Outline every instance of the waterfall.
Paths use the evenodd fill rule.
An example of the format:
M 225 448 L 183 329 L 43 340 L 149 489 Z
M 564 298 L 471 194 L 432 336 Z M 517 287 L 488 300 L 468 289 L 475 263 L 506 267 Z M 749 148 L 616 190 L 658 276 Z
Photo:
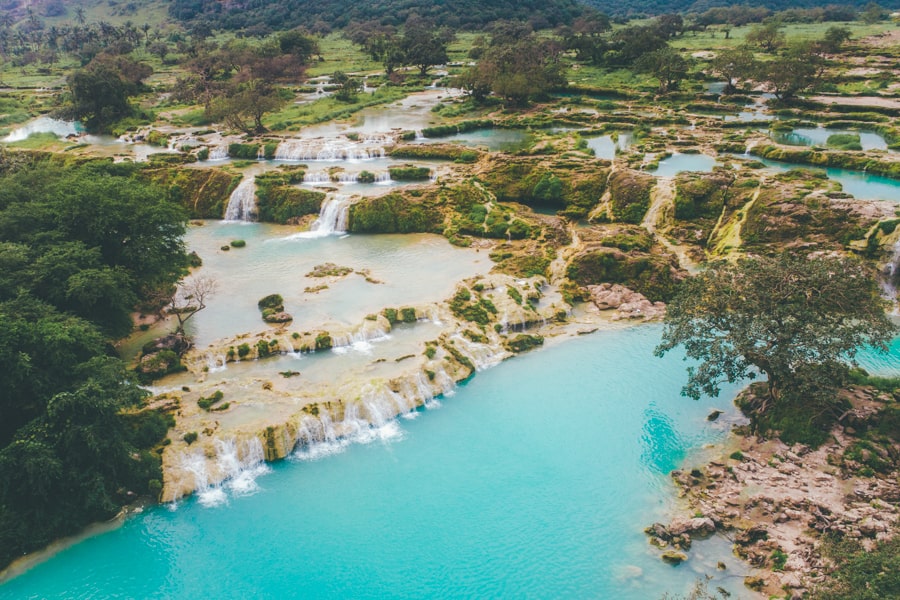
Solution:
M 373 136 L 357 142 L 344 137 L 332 139 L 313 139 L 309 140 L 299 139 L 285 140 L 278 145 L 275 155 L 276 160 L 293 161 L 354 161 L 381 158 L 385 156 L 384 144 L 390 141 L 380 136 Z
M 315 185 L 332 184 L 328 171 L 316 171 L 314 172 L 309 172 L 304 175 L 303 182 L 304 184 Z
M 346 232 L 349 212 L 350 199 L 349 196 L 338 194 L 331 194 L 323 201 L 318 219 L 311 226 L 308 234 L 313 234 L 304 237 L 323 237 L 328 235 Z
M 227 146 L 217 146 L 209 149 L 208 161 L 214 161 L 224 160 L 228 158 L 228 151 Z
M 215 462 L 212 466 L 203 449 L 183 453 L 180 462 L 181 470 L 193 478 L 193 488 L 201 505 L 208 507 L 218 506 L 227 502 L 228 492 L 235 496 L 249 495 L 259 490 L 256 480 L 259 476 L 271 471 L 264 461 L 264 451 L 261 441 L 255 437 L 238 441 L 234 437 L 227 440 L 216 439 L 213 443 L 215 454 Z
M 893 305 L 893 312 L 896 313 L 898 308 L 897 303 L 897 280 L 899 275 L 898 268 L 900 265 L 900 238 L 894 244 L 890 261 L 886 264 L 882 270 L 882 276 L 881 280 L 882 294 Z
M 250 222 L 256 217 L 256 194 L 255 177 L 251 176 L 242 180 L 238 186 L 231 194 L 225 213 L 224 219 L 227 221 L 239 221 Z

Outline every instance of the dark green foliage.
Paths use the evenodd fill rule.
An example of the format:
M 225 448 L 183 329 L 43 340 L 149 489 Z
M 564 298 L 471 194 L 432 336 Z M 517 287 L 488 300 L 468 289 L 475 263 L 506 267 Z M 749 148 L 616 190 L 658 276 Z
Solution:
M 436 233 L 441 232 L 444 218 L 439 209 L 429 200 L 410 199 L 398 193 L 392 193 L 381 197 L 363 200 L 352 205 L 349 214 L 349 230 L 354 233 L 408 233 L 423 232 Z
M 485 25 L 498 19 L 525 21 L 531 20 L 552 27 L 569 22 L 584 11 L 584 7 L 571 0 L 554 0 L 548 1 L 527 0 L 521 1 L 503 0 L 486 4 L 454 0 L 442 3 L 396 2 L 369 3 L 344 0 L 313 1 L 309 0 L 260 1 L 226 8 L 216 0 L 176 0 L 169 5 L 169 14 L 176 19 L 188 22 L 206 23 L 209 27 L 236 30 L 247 29 L 282 30 L 319 23 L 324 27 L 343 28 L 355 21 L 397 26 L 402 25 L 411 12 L 425 15 L 446 27 L 469 29 L 481 29 Z
M 427 138 L 437 138 L 455 135 L 455 134 L 484 129 L 490 129 L 494 127 L 494 122 L 489 119 L 483 119 L 479 120 L 470 120 L 452 124 L 438 125 L 425 128 L 422 131 L 422 135 Z
M 241 343 L 237 348 L 237 353 L 239 358 L 243 358 L 249 355 L 251 349 L 248 343 Z
M 228 155 L 232 158 L 250 160 L 255 160 L 259 157 L 260 144 L 253 144 L 231 143 L 228 147 Z
M 416 322 L 417 318 L 415 309 L 411 307 L 406 308 L 402 308 L 400 311 L 401 319 L 404 323 L 412 323 Z
M 319 351 L 331 349 L 333 346 L 333 340 L 329 334 L 325 333 L 321 333 L 316 336 L 315 342 L 315 350 Z
M 220 390 L 216 390 L 210 397 L 203 397 L 201 396 L 198 400 L 198 406 L 205 411 L 209 411 L 214 405 L 222 400 L 225 394 Z M 187 439 L 184 440 L 187 442 Z
M 834 538 L 825 547 L 825 554 L 835 562 L 838 568 L 812 593 L 817 600 L 877 600 L 900 597 L 900 537 L 894 537 L 891 541 L 881 542 L 872 550 L 864 549 L 858 541 Z
M 516 287 L 509 285 L 511 286 L 507 286 L 507 293 L 517 304 L 521 305 L 523 300 L 522 295 Z
M 544 340 L 543 336 L 523 334 L 519 334 L 515 338 L 508 340 L 505 344 L 506 348 L 512 352 L 517 353 L 521 353 L 543 344 Z
M 73 117 L 84 122 L 89 131 L 99 132 L 108 131 L 114 123 L 132 114 L 132 108 L 128 101 L 129 97 L 136 95 L 142 88 L 142 81 L 152 73 L 152 69 L 146 65 L 135 63 L 124 56 L 104 55 L 98 56 L 83 69 L 78 70 L 68 77 L 67 82 L 71 96 Z
M 369 171 L 363 170 L 358 174 L 357 179 L 357 183 L 374 183 L 375 179 L 375 174 Z
M 257 354 L 258 358 L 262 359 L 267 357 L 273 354 L 272 348 L 270 345 L 270 343 L 264 340 L 259 340 L 256 344 Z
M 393 325 L 399 322 L 398 313 L 397 309 L 391 308 L 386 308 L 382 311 L 382 315 L 388 320 L 391 325 Z
M 195 430 L 184 434 L 183 439 L 189 446 L 198 439 L 198 434 Z
M 835 391 L 845 383 L 849 371 L 845 365 L 865 343 L 884 350 L 895 328 L 886 318 L 877 283 L 860 263 L 850 259 L 832 257 L 815 259 L 784 253 L 774 258 L 748 258 L 735 263 L 713 263 L 708 269 L 682 284 L 680 291 L 668 306 L 662 344 L 655 351 L 660 355 L 682 344 L 688 357 L 702 362 L 688 369 L 689 380 L 682 393 L 696 399 L 703 394 L 717 395 L 720 382 L 753 378 L 758 370 L 768 377 L 767 390 L 745 401 L 745 411 L 760 417 L 759 424 L 782 431 L 782 437 L 809 442 L 830 429 L 830 422 L 841 413 Z
M 283 305 L 284 301 L 282 296 L 279 294 L 271 294 L 262 298 L 258 302 L 258 307 L 260 310 L 267 309 L 283 310 Z
M 242 248 L 246 246 L 246 241 L 244 240 L 233 240 L 230 242 L 230 246 L 234 248 Z
M 129 375 L 120 361 L 99 355 L 80 365 L 69 363 L 74 370 L 65 387 L 51 395 L 39 415 L 18 430 L 12 440 L 5 440 L 0 453 L 0 564 L 4 565 L 22 553 L 38 549 L 57 537 L 73 533 L 89 522 L 110 518 L 128 498 L 126 492 L 151 493 L 151 480 L 161 480 L 159 456 L 134 444 L 156 445 L 167 429 L 165 418 L 139 415 L 123 416 L 121 410 L 139 403 L 146 395 Z
M 411 165 L 404 165 L 402 166 L 391 166 L 388 170 L 392 179 L 396 181 L 426 181 L 430 179 L 431 171 L 428 167 L 419 167 Z

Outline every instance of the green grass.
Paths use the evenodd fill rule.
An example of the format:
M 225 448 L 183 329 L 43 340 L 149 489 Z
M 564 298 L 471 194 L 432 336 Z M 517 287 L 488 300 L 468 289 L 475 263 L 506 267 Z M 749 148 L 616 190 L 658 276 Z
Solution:
M 343 37 L 341 33 L 336 32 L 330 34 L 319 40 L 320 51 L 324 60 L 319 62 L 314 59 L 307 71 L 307 76 L 312 77 L 333 74 L 336 70 L 350 73 L 364 72 L 368 73 L 384 71 L 382 65 L 378 62 L 374 61 L 357 46 L 347 39 Z
M 355 113 L 367 107 L 390 103 L 401 99 L 414 89 L 390 86 L 380 88 L 371 94 L 360 94 L 357 103 L 347 103 L 341 102 L 332 97 L 322 98 L 306 104 L 291 104 L 280 111 L 269 114 L 263 120 L 265 126 L 274 130 L 297 130 L 301 126 L 314 124 L 332 120 L 346 119 Z

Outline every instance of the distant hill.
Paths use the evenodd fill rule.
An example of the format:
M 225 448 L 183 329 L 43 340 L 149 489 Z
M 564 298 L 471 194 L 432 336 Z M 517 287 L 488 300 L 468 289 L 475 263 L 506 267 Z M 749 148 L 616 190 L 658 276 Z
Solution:
M 169 12 L 171 16 L 183 22 L 206 21 L 215 27 L 234 29 L 253 27 L 267 27 L 271 29 L 281 29 L 300 26 L 316 29 L 325 24 L 334 28 L 344 27 L 353 20 L 362 21 L 376 20 L 386 25 L 400 25 L 414 12 L 439 24 L 458 29 L 477 29 L 497 19 L 512 19 L 530 21 L 538 28 L 550 27 L 569 22 L 584 11 L 584 4 L 574 0 L 327 0 L 171 0 Z
M 400 25 L 413 12 L 440 24 L 459 29 L 477 29 L 497 19 L 511 19 L 531 21 L 536 28 L 550 27 L 569 22 L 584 11 L 584 4 L 575 0 L 224 0 L 171 0 L 170 15 L 183 23 L 206 21 L 215 28 L 236 29 L 255 27 L 269 28 L 273 30 L 304 26 L 315 30 L 324 25 L 334 28 L 342 28 L 353 20 L 366 21 L 376 20 L 386 25 Z
M 718 7 L 729 7 L 737 5 L 744 5 L 756 7 L 763 7 L 776 11 L 798 8 L 804 9 L 822 7 L 826 5 L 848 5 L 862 9 L 873 0 L 751 0 L 734 2 L 730 0 L 584 0 L 584 3 L 607 14 L 616 16 L 648 14 L 653 15 L 668 13 L 685 13 L 692 12 L 701 13 L 711 8 Z M 900 10 L 900 0 L 880 0 L 876 3 L 889 10 Z

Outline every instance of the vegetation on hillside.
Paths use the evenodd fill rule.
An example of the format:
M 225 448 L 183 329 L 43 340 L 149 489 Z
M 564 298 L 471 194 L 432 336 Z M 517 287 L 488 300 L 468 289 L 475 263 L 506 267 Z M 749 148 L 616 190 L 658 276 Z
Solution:
M 168 416 L 140 408 L 147 395 L 110 351 L 109 340 L 131 331 L 131 313 L 137 303 L 172 285 L 187 264 L 182 241 L 186 214 L 155 187 L 135 178 L 136 167 L 98 161 L 73 166 L 60 160 L 42 159 L 18 167 L 0 159 L 0 341 L 0 386 L 4 391 L 0 405 L 0 565 L 97 520 L 109 518 L 124 504 L 144 494 L 157 495 L 161 486 L 160 456 L 151 449 L 163 440 L 170 425 Z

